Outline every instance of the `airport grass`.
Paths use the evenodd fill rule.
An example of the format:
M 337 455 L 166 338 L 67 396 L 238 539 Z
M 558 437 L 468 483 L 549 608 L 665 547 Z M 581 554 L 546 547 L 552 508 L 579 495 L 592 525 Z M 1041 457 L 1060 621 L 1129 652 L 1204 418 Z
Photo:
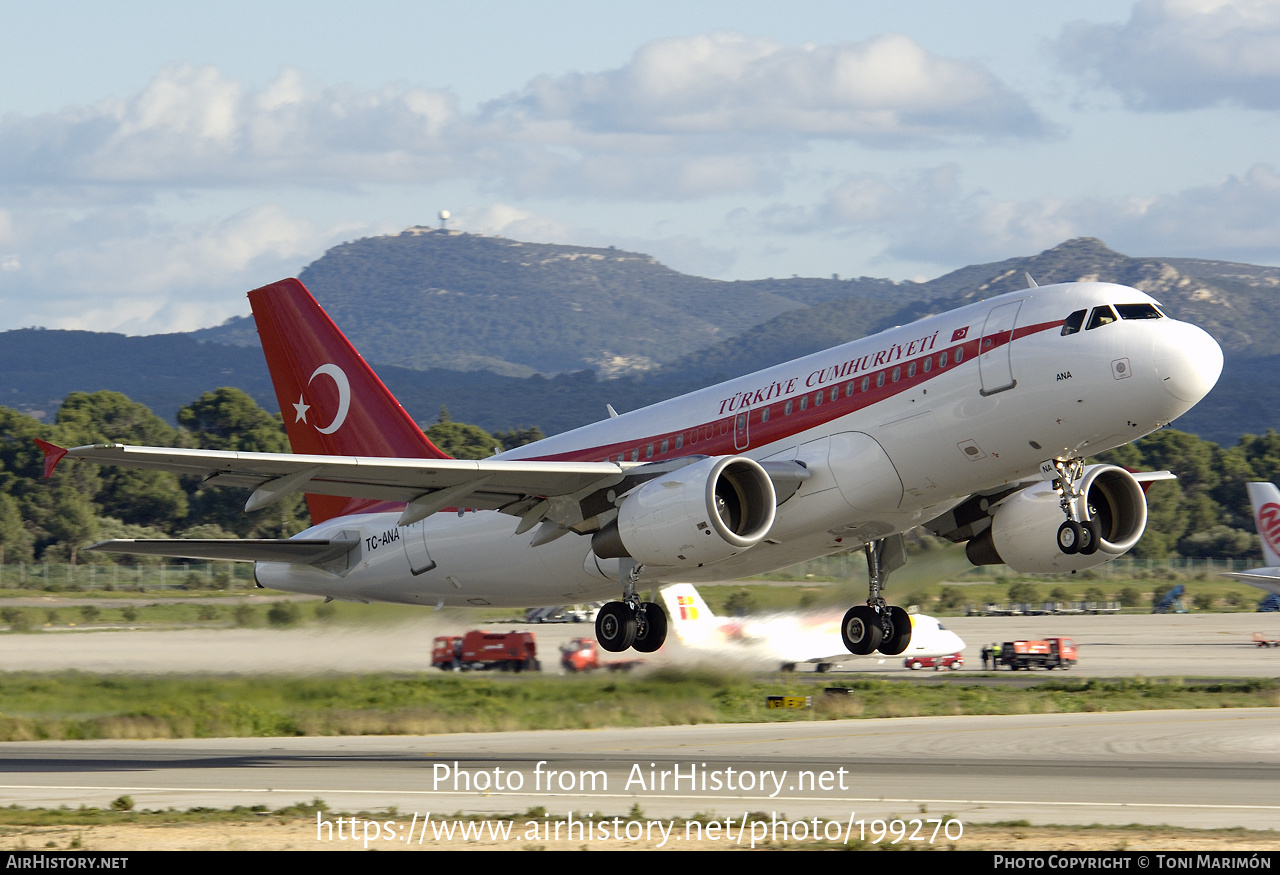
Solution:
M 823 688 L 787 679 L 774 680 L 708 672 L 666 670 L 643 675 L 558 677 L 516 676 L 497 677 L 426 674 L 379 674 L 304 678 L 197 676 L 103 676 L 84 673 L 14 673 L 0 676 L 0 740 L 105 739 L 436 734 L 440 733 L 619 727 L 950 715 L 985 715 L 1280 706 L 1280 680 L 1266 679 L 1191 683 L 1176 679 L 1056 680 L 1028 688 L 959 684 L 933 685 L 881 679 L 837 681 Z M 809 696 L 811 707 L 796 709 L 770 708 L 767 696 Z
M 145 847 L 177 847 L 189 851 L 193 842 L 208 841 L 211 833 L 227 847 L 244 841 L 243 827 L 267 828 L 278 849 L 293 849 L 317 836 L 317 814 L 332 824 L 339 818 L 377 822 L 418 823 L 417 817 L 393 807 L 355 812 L 331 809 L 321 798 L 276 809 L 261 805 L 224 808 L 136 809 L 130 796 L 121 796 L 106 809 L 83 805 L 76 808 L 0 808 L 0 846 L 19 851 L 60 850 L 81 851 L 120 848 L 122 837 Z M 1142 850 L 1265 851 L 1275 849 L 1276 831 L 1238 828 L 1198 829 L 1160 825 L 1036 825 L 1023 820 L 989 823 L 965 822 L 961 838 L 906 839 L 887 831 L 879 843 L 874 833 L 842 840 L 813 836 L 805 839 L 770 837 L 741 846 L 720 838 L 679 842 L 681 848 L 783 850 L 787 849 L 826 850 L 1110 851 Z M 567 824 L 568 820 L 536 806 L 523 812 L 472 814 L 456 812 L 443 819 L 455 822 L 510 823 L 516 835 L 534 823 L 544 832 L 550 824 Z M 698 813 L 662 819 L 674 836 L 704 835 L 707 824 L 720 818 Z M 744 824 L 771 826 L 776 818 L 786 819 L 785 813 L 750 812 Z M 370 842 L 369 849 L 402 849 L 410 846 L 398 837 L 386 837 Z M 561 849 L 586 850 L 580 837 L 561 842 Z M 345 843 L 364 846 L 363 836 L 347 832 Z M 627 817 L 642 820 L 646 814 L 637 805 Z M 441 844 L 457 849 L 468 846 L 466 839 Z M 634 843 L 610 842 L 604 849 L 621 849 Z M 919 813 L 918 817 L 950 819 L 951 815 Z M 531 844 L 525 850 L 547 850 L 546 844 Z

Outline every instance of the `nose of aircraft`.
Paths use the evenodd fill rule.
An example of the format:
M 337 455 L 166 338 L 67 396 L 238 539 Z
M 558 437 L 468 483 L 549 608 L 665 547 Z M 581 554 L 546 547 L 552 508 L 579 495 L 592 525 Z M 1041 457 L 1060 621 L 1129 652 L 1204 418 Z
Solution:
M 1195 325 L 1171 320 L 1161 326 L 1155 349 L 1154 361 L 1158 375 L 1165 389 L 1178 400 L 1194 404 L 1204 397 L 1216 383 L 1223 368 L 1223 352 L 1217 342 L 1206 332 Z

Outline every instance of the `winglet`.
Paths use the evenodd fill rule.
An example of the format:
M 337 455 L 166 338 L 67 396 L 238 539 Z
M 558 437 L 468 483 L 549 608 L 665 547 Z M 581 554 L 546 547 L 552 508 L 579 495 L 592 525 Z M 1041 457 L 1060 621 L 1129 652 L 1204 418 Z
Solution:
M 44 473 L 43 475 L 46 479 L 51 477 L 59 461 L 68 454 L 68 450 L 43 440 L 35 438 L 35 442 L 44 455 Z

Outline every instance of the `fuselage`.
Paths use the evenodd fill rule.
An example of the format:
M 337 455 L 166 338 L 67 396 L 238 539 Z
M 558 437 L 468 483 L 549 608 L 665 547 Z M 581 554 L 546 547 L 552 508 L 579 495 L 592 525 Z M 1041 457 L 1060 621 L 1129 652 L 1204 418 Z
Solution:
M 639 573 L 642 585 L 743 577 L 852 548 L 926 522 L 976 493 L 1037 478 L 1042 461 L 1090 455 L 1136 440 L 1182 415 L 1212 388 L 1222 368 L 1222 350 L 1201 328 L 1166 317 L 1152 298 L 1130 287 L 1084 282 L 1032 288 L 983 301 L 520 447 L 496 458 L 651 463 L 693 456 L 743 455 L 758 461 L 794 460 L 804 464 L 809 476 L 793 494 L 782 496 L 767 539 L 731 558 L 696 568 L 644 566 Z M 411 526 L 397 526 L 398 512 L 366 513 L 331 519 L 299 536 L 318 538 L 357 533 L 362 542 L 339 567 L 313 568 L 261 562 L 256 571 L 264 586 L 349 599 L 439 605 L 534 605 L 585 601 L 617 596 L 617 560 L 596 559 L 589 538 L 573 534 L 531 548 L 529 534 L 514 534 L 519 519 L 499 512 L 462 510 L 439 513 Z

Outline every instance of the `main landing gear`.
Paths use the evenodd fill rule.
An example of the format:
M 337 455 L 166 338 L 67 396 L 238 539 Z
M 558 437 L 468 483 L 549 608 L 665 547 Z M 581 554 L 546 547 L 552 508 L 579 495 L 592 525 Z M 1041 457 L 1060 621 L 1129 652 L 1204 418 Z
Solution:
M 629 648 L 644 653 L 656 652 L 664 643 L 668 628 L 667 615 L 661 606 L 653 602 L 641 602 L 636 592 L 639 566 L 632 561 L 623 559 L 621 563 L 620 577 L 623 583 L 623 601 L 608 602 L 597 612 L 596 627 L 596 638 L 601 648 L 610 652 L 621 652 Z
M 870 542 L 863 547 L 867 558 L 869 582 L 869 597 L 866 604 L 853 606 L 845 615 L 841 628 L 844 644 L 851 653 L 865 655 L 878 651 L 886 655 L 900 655 L 909 645 L 912 631 L 910 617 L 903 608 L 887 605 L 881 594 L 890 572 L 902 566 L 906 560 L 902 535 Z
M 1096 515 L 1096 509 L 1088 505 L 1086 498 L 1078 488 L 1084 472 L 1083 459 L 1074 458 L 1066 461 L 1054 460 L 1053 464 L 1058 474 L 1055 485 L 1066 520 L 1058 529 L 1057 543 L 1061 552 L 1068 555 L 1079 553 L 1089 556 L 1097 551 L 1101 538 L 1101 524 Z

